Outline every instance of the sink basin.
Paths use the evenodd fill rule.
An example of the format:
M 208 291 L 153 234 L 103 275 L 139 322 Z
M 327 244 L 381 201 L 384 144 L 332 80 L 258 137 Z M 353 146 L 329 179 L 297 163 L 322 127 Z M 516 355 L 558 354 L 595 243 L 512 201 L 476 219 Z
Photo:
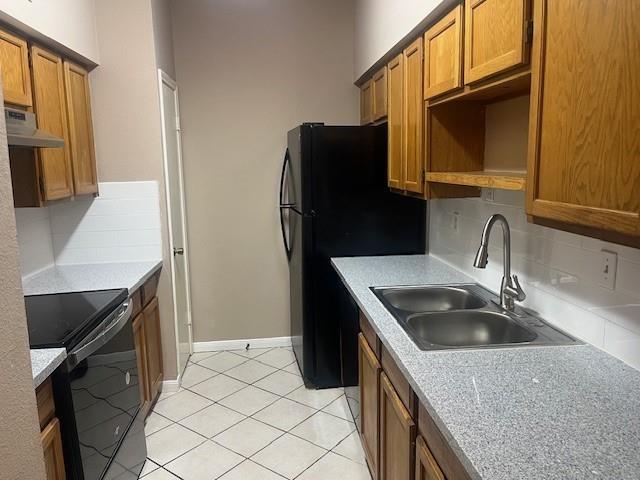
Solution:
M 500 306 L 499 297 L 479 284 L 463 284 L 398 286 L 380 286 L 370 287 L 371 290 L 421 350 L 434 350 L 563 345 L 581 343 L 547 323 L 536 315 L 517 306 L 514 311 L 507 311 Z
M 388 303 L 394 308 L 414 313 L 458 310 L 477 309 L 486 306 L 487 302 L 478 296 L 468 291 L 461 288 L 451 287 L 413 287 L 411 288 L 390 288 L 382 290 L 381 294 Z
M 449 347 L 466 347 L 526 343 L 531 342 L 537 338 L 537 334 L 515 322 L 508 316 L 501 313 L 486 311 L 466 311 L 418 314 L 408 317 L 407 322 L 413 333 L 418 339 L 429 343 Z

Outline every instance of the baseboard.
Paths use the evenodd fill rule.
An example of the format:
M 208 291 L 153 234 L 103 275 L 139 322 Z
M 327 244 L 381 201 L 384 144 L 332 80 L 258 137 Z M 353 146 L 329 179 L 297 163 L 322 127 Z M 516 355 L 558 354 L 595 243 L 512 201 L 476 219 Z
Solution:
M 291 347 L 291 337 L 272 337 L 270 338 L 245 339 L 218 341 L 202 342 L 194 342 L 193 347 L 194 353 L 201 352 L 206 352 L 228 350 L 237 350 L 246 348 L 247 344 L 252 348 Z
M 164 380 L 162 383 L 162 391 L 170 393 L 179 391 L 180 385 L 180 381 L 181 380 L 178 379 L 174 380 Z

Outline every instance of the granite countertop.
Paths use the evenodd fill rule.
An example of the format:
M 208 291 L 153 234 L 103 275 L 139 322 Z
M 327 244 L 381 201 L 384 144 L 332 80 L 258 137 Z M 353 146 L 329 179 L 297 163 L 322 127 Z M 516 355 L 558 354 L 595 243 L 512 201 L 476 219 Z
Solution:
M 108 289 L 116 289 L 127 288 L 130 294 L 138 288 L 157 271 L 161 268 L 162 261 L 149 261 L 143 262 L 92 264 L 60 266 L 54 266 L 23 280 L 23 287 L 24 295 L 37 295 Z M 34 387 L 38 386 L 66 359 L 66 350 L 61 347 L 51 349 L 31 349 L 31 358 L 34 381 Z
M 492 480 L 537 479 L 640 479 L 640 372 L 590 345 L 509 348 L 423 352 L 419 350 L 371 291 L 369 286 L 458 283 L 474 281 L 451 267 L 427 255 L 408 256 L 335 258 L 332 263 L 355 300 L 371 321 L 373 327 L 472 478 Z
M 50 348 L 46 349 L 30 349 L 34 388 L 36 388 L 46 380 L 54 371 L 67 357 L 66 349 L 62 348 Z
M 130 294 L 141 286 L 147 279 L 161 267 L 162 260 L 154 261 L 118 263 L 110 263 L 75 265 L 56 265 L 23 280 L 24 295 L 35 295 L 81 291 L 127 288 Z

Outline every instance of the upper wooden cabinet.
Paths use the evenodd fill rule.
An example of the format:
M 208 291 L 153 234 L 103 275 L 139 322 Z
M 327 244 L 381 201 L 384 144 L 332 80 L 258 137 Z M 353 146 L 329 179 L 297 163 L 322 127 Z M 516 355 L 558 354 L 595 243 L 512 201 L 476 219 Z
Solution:
M 466 0 L 465 5 L 465 19 L 464 80 L 466 84 L 475 82 L 524 64 L 528 62 L 528 32 L 530 13 L 530 0 Z M 582 39 L 588 43 L 589 39 Z
M 71 162 L 73 170 L 73 181 L 75 194 L 92 194 L 98 191 L 97 185 L 96 166 L 89 87 L 88 72 L 78 65 L 64 61 L 64 72 L 70 143 Z
M 360 100 L 360 108 L 361 124 L 364 125 L 371 123 L 373 120 L 373 95 L 372 80 L 370 79 L 364 83 L 361 87 Z
M 424 98 L 429 99 L 462 87 L 462 56 L 463 46 L 462 5 L 459 5 L 426 32 L 424 39 Z
M 387 104 L 388 144 L 388 187 L 395 189 L 403 189 L 404 184 L 403 175 L 403 137 L 402 130 L 403 120 L 404 74 L 403 69 L 404 59 L 403 54 L 400 54 L 387 64 L 387 83 L 388 87 Z
M 403 123 L 402 127 L 403 149 L 402 162 L 404 174 L 404 190 L 420 194 L 424 191 L 424 180 L 423 176 L 424 166 L 423 143 L 424 133 L 423 128 L 424 120 L 423 97 L 423 49 L 422 38 L 419 38 L 406 48 L 403 53 L 404 86 L 403 103 Z
M 635 0 L 609 0 L 598 2 L 586 0 L 569 0 L 555 1 L 541 0 L 536 2 L 534 20 L 536 25 L 532 59 L 532 86 L 529 131 L 527 213 L 533 217 L 634 237 L 640 236 L 640 103 L 640 58 L 637 53 L 640 49 L 640 3 Z
M 372 78 L 373 102 L 372 115 L 372 119 L 375 123 L 387 116 L 387 67 L 383 66 Z
M 63 62 L 60 57 L 46 50 L 35 46 L 31 48 L 34 102 L 38 127 L 44 131 L 64 139 L 65 146 L 61 148 L 45 148 L 38 151 L 40 161 L 41 185 L 42 196 L 45 201 L 65 198 L 73 195 L 73 188 L 71 158 L 70 152 L 63 67 Z
M 2 82 L 5 103 L 28 107 L 32 106 L 31 80 L 30 76 L 28 54 L 28 47 L 26 41 L 0 29 L 0 67 L 2 71 Z

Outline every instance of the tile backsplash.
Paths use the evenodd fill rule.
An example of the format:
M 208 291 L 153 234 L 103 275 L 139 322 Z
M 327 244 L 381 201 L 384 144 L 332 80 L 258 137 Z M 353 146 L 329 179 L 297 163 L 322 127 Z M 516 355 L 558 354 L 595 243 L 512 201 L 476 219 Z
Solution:
M 524 210 L 524 193 L 495 190 L 492 199 L 484 189 L 482 198 L 434 200 L 429 204 L 429 253 L 463 271 L 494 291 L 498 291 L 502 274 L 502 231 L 497 225 L 491 236 L 488 267 L 483 270 L 474 268 L 472 263 L 479 244 L 483 226 L 489 216 L 500 212 L 509 220 L 512 236 L 512 271 L 519 276 L 527 297 L 523 305 L 536 311 L 544 318 L 575 336 L 597 346 L 640 370 L 640 250 L 552 229 L 528 223 Z M 603 250 L 618 253 L 616 288 L 611 290 L 599 285 Z
M 159 195 L 157 181 L 139 182 L 112 182 L 99 184 L 100 195 L 96 198 L 86 197 L 54 204 L 48 207 L 36 209 L 16 209 L 16 213 L 23 279 L 53 264 L 62 265 L 157 260 L 162 258 L 161 247 Z

